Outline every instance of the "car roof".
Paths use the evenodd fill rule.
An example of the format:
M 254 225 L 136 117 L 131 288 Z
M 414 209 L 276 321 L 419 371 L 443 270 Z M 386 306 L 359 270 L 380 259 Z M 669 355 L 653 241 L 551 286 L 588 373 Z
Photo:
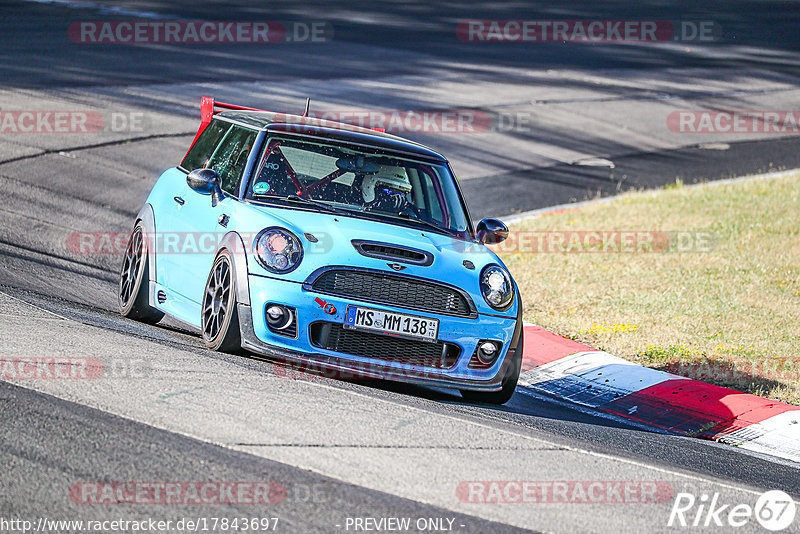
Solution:
M 216 113 L 214 117 L 272 133 L 311 137 L 376 148 L 442 162 L 448 161 L 443 155 L 423 145 L 386 133 L 349 124 L 303 116 L 263 111 L 236 110 Z

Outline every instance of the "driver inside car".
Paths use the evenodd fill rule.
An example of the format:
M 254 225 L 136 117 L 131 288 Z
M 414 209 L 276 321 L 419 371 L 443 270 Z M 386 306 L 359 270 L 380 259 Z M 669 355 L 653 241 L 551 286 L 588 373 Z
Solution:
M 366 209 L 388 212 L 399 213 L 410 205 L 408 197 L 412 187 L 404 168 L 393 166 L 381 166 L 380 170 L 374 174 L 365 176 L 361 184 L 361 191 L 364 203 Z

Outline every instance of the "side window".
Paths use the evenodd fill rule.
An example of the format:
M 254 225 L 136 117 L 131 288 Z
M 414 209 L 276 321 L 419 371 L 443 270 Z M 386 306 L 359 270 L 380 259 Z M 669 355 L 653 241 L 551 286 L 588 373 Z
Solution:
M 207 167 L 217 171 L 221 178 L 221 187 L 223 191 L 233 195 L 237 194 L 245 166 L 251 149 L 257 135 L 256 131 L 234 125 L 230 129 L 217 150 L 213 154 L 208 162 Z
M 420 179 L 424 185 L 425 188 L 424 195 L 427 201 L 429 214 L 432 219 L 438 223 L 442 223 L 444 218 L 442 212 L 434 186 L 429 177 L 423 174 Z
M 205 167 L 218 145 L 220 141 L 229 128 L 230 124 L 218 120 L 214 120 L 206 128 L 191 148 L 181 164 L 182 167 L 190 172 L 197 169 Z

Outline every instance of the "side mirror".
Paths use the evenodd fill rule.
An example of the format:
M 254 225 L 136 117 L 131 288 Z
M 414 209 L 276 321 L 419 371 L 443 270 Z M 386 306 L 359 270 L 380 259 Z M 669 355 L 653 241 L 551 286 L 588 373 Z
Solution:
M 210 194 L 212 198 L 212 206 L 216 206 L 220 199 L 222 194 L 221 189 L 221 179 L 219 174 L 212 169 L 202 168 L 190 172 L 187 176 L 187 183 L 191 189 L 200 194 Z
M 476 229 L 477 237 L 480 242 L 486 244 L 496 244 L 505 240 L 509 234 L 509 229 L 502 221 L 491 218 L 486 218 L 479 222 Z

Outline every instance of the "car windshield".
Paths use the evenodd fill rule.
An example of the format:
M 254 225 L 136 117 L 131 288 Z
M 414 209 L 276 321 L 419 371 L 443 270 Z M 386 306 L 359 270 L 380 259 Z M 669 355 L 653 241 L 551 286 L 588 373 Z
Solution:
M 262 201 L 279 201 L 295 196 L 327 206 L 359 216 L 389 220 L 404 224 L 428 227 L 466 238 L 469 233 L 468 220 L 452 175 L 447 166 L 440 163 L 415 161 L 375 150 L 282 138 L 271 138 L 265 149 L 256 172 L 248 188 L 246 198 Z

